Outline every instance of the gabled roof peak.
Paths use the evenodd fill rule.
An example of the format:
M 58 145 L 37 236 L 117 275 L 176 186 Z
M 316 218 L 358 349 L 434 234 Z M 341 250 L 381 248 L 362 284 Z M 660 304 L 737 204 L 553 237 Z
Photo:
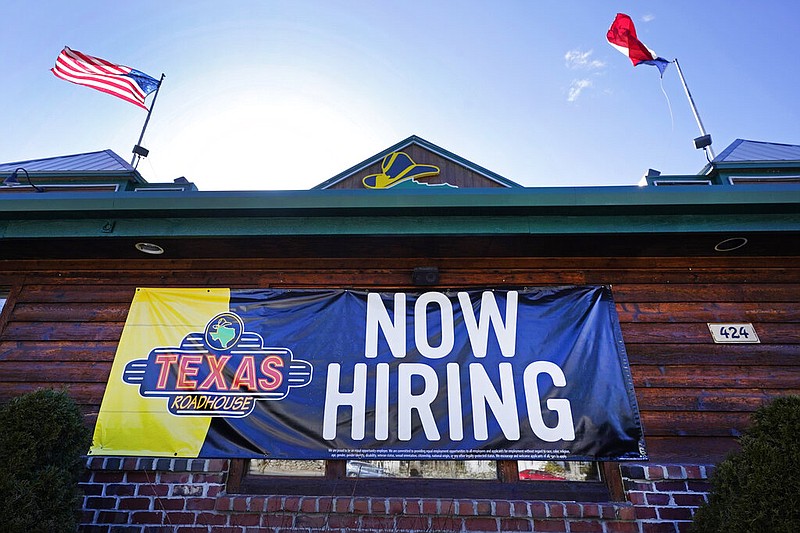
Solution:
M 418 148 L 429 154 L 433 154 L 434 158 L 442 162 L 452 163 L 467 170 L 476 176 L 481 176 L 477 180 L 492 184 L 489 186 L 509 188 L 521 187 L 522 186 L 491 171 L 438 146 L 416 135 L 412 135 L 331 178 L 317 185 L 311 189 L 323 189 L 336 188 L 337 183 L 341 187 L 343 182 L 370 167 L 378 164 L 391 154 L 396 152 L 415 151 L 419 152 Z

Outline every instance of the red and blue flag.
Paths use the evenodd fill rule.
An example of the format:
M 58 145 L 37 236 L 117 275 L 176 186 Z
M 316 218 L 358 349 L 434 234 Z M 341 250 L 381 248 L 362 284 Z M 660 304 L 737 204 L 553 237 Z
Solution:
M 655 66 L 658 68 L 662 76 L 669 62 L 667 60 L 660 57 L 653 51 L 647 47 L 638 39 L 633 21 L 628 15 L 619 12 L 607 33 L 607 40 L 611 45 L 625 55 L 630 58 L 634 66 L 642 63 Z

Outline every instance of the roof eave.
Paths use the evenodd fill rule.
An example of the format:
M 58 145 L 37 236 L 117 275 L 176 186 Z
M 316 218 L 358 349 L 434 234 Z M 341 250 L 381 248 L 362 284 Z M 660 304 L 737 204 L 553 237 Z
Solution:
M 221 216 L 349 216 L 424 213 L 429 216 L 460 214 L 503 213 L 559 214 L 658 212 L 685 213 L 743 212 L 778 208 L 785 211 L 800 211 L 800 184 L 770 184 L 729 187 L 606 187 L 479 189 L 407 191 L 317 190 L 303 191 L 148 191 L 105 193 L 74 192 L 37 194 L 28 192 L 8 193 L 0 196 L 0 218 L 78 218 L 90 216 L 110 216 L 155 217 L 168 215 L 172 217 L 195 216 L 210 218 Z

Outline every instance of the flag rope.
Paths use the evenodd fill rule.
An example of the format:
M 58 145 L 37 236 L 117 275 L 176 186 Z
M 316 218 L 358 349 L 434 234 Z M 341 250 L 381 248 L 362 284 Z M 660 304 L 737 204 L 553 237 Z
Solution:
M 665 90 L 663 82 L 663 77 L 661 77 L 660 82 L 661 89 L 667 103 L 669 113 L 671 121 L 671 132 L 674 133 L 674 118 L 670 100 L 666 91 Z

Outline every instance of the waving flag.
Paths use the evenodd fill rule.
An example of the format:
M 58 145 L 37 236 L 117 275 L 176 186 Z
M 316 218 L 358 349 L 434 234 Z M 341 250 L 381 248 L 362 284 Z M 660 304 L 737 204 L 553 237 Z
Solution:
M 669 61 L 657 56 L 657 54 L 645 46 L 637 37 L 635 28 L 633 22 L 629 16 L 619 12 L 607 33 L 607 40 L 611 45 L 629 58 L 635 67 L 641 63 L 656 66 L 659 70 L 662 76 L 669 62 Z
M 114 64 L 102 59 L 85 54 L 65 47 L 57 58 L 55 66 L 51 70 L 55 76 L 73 83 L 86 86 L 112 95 L 145 109 L 145 97 L 158 88 L 160 82 L 144 73 L 126 66 Z

